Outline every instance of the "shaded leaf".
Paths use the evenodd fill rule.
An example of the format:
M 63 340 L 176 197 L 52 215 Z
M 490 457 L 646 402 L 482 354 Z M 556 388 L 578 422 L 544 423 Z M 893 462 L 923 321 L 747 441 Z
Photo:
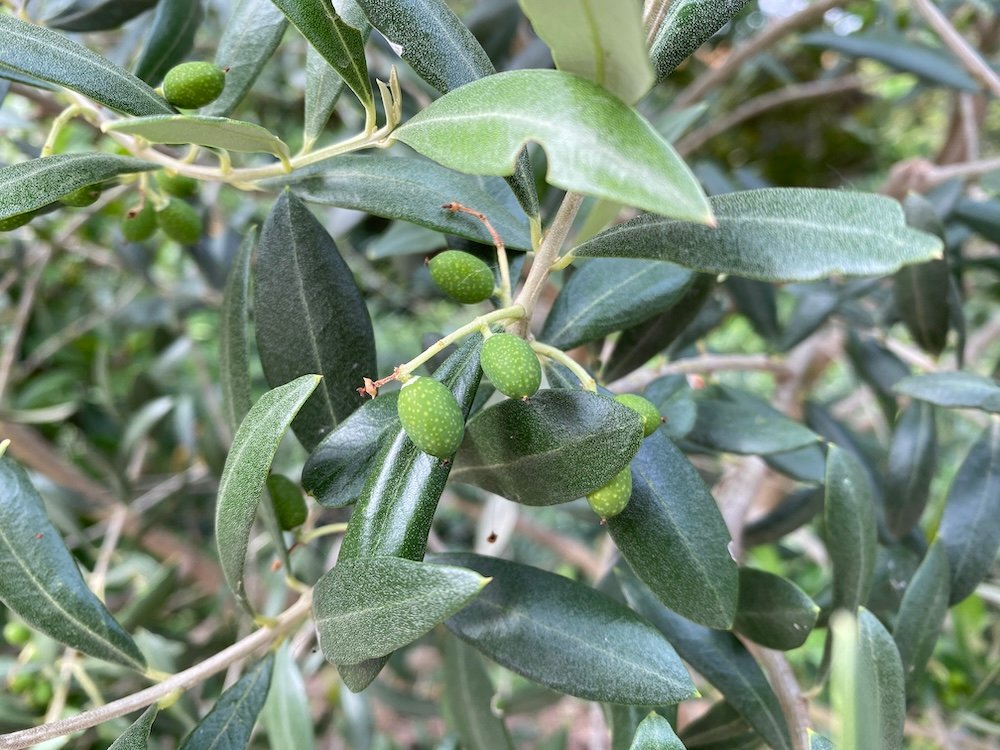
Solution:
M 809 750 L 835 750 L 833 743 L 827 738 L 817 733 L 811 729 L 808 730 L 809 744 Z
M 120 175 L 155 169 L 158 165 L 138 160 L 109 154 L 93 153 L 74 153 L 50 156 L 13 164 L 0 169 L 0 219 L 42 208 L 81 187 L 109 180 Z M 9 17 L 1 14 L 0 19 Z
M 840 290 L 827 283 L 817 283 L 797 286 L 796 303 L 788 319 L 780 340 L 776 345 L 780 351 L 788 351 L 804 340 L 818 329 L 839 307 L 841 300 Z
M 950 575 L 947 551 L 940 542 L 935 542 L 929 549 L 919 568 L 907 587 L 900 606 L 893 633 L 893 637 L 899 650 L 907 691 L 912 693 L 921 677 L 937 643 L 948 607 L 950 590 Z
M 677 737 L 672 727 L 668 721 L 654 712 L 650 712 L 647 716 L 639 725 L 629 750 L 684 750 L 684 745 Z
M 952 408 L 973 408 L 994 413 L 1000 413 L 1000 385 L 993 379 L 970 373 L 960 372 L 938 372 L 907 377 L 896 383 L 894 390 L 899 393 L 940 406 Z
M 368 311 L 351 272 L 326 230 L 300 201 L 286 191 L 276 201 L 262 229 L 254 278 L 255 334 L 266 380 L 273 386 L 310 372 L 323 375 L 323 383 L 292 424 L 293 432 L 308 452 L 313 450 L 326 433 L 363 403 L 356 390 L 365 376 L 375 375 L 376 363 L 374 337 Z
M 725 279 L 724 286 L 734 302 L 738 311 L 746 317 L 757 334 L 767 341 L 777 341 L 781 333 L 777 315 L 776 288 L 770 283 L 732 276 Z
M 201 0 L 159 0 L 146 43 L 135 66 L 135 75 L 151 85 L 159 84 L 167 72 L 178 63 L 183 62 L 193 47 L 196 33 L 203 20 L 203 12 Z
M 156 5 L 159 0 L 77 0 L 68 6 L 60 7 L 56 15 L 43 18 L 46 26 L 72 32 L 100 31 L 117 28 Z
M 676 0 L 669 4 L 669 9 L 650 45 L 650 52 L 658 82 L 669 75 L 673 70 L 742 10 L 749 0 Z
M 477 414 L 467 425 L 465 440 L 456 455 L 453 478 L 457 481 L 476 485 L 514 501 L 530 505 L 549 505 L 573 500 L 603 486 L 626 467 L 638 449 L 642 436 L 641 420 L 638 414 L 608 397 L 585 391 L 541 390 L 528 400 L 507 399 Z
M 929 499 L 931 485 L 937 466 L 937 446 L 934 407 L 928 403 L 912 402 L 900 415 L 894 429 L 889 451 L 885 493 L 884 511 L 886 528 L 895 539 L 901 539 L 916 526 Z
M 863 469 L 851 453 L 831 444 L 827 452 L 824 508 L 827 549 L 831 559 L 833 593 L 832 608 L 854 611 L 866 600 L 872 585 L 877 545 L 877 530 L 874 507 L 869 485 Z
M 834 275 L 885 275 L 906 264 L 940 257 L 943 245 L 940 239 L 907 227 L 899 203 L 875 194 L 805 188 L 765 188 L 715 196 L 710 200 L 718 221 L 718 228 L 646 214 L 611 228 L 573 250 L 579 257 L 627 257 L 669 261 L 702 272 L 728 274 L 767 281 L 806 281 Z
M 471 174 L 504 175 L 513 174 L 521 148 L 529 141 L 539 142 L 547 156 L 547 182 L 555 186 L 691 221 L 711 222 L 711 211 L 702 190 L 683 161 L 643 118 L 607 91 L 582 78 L 558 71 L 522 70 L 497 74 L 474 82 L 440 98 L 396 130 L 391 136 L 447 167 Z
M 237 430 L 219 482 L 215 523 L 217 547 L 221 565 L 227 583 L 241 604 L 250 612 L 251 607 L 246 595 L 243 578 L 249 539 L 258 504 L 265 489 L 268 473 L 278 446 L 292 419 L 319 384 L 320 375 L 305 375 L 286 384 L 268 391 L 252 406 Z
M 697 409 L 693 396 L 694 392 L 684 375 L 667 375 L 654 381 L 648 385 L 643 393 L 644 397 L 656 405 L 665 421 L 661 429 L 673 440 L 677 440 L 685 436 L 694 425 Z
M 951 576 L 950 603 L 955 604 L 970 595 L 992 567 L 1000 544 L 1000 418 L 993 418 L 991 424 L 972 447 L 959 469 L 951 485 L 938 532 L 938 537 L 948 555 Z
M 948 299 L 950 284 L 950 274 L 947 262 L 943 259 L 904 267 L 897 271 L 893 281 L 893 289 L 896 308 L 912 337 L 921 348 L 935 356 L 939 355 L 946 345 L 950 317 Z M 915 194 L 910 194 L 903 203 L 908 225 L 944 239 L 944 227 L 932 204 Z
M 352 558 L 341 562 L 321 577 L 314 588 L 313 613 L 320 646 L 326 658 L 333 663 L 351 664 L 386 655 L 422 636 L 473 600 L 490 580 L 462 567 L 424 563 L 391 556 Z
M 725 452 L 744 454 L 764 454 L 784 452 L 807 446 L 818 441 L 819 437 L 806 427 L 780 413 L 762 401 L 747 396 L 738 400 L 727 398 L 699 398 L 695 400 L 697 407 L 697 418 L 686 438 L 698 445 Z M 725 391 L 724 396 L 732 391 Z
M 584 585 L 526 565 L 471 554 L 453 553 L 433 557 L 437 561 L 469 568 L 494 579 L 475 600 L 445 623 L 450 630 L 511 671 L 556 690 L 585 699 L 634 705 L 673 704 L 695 695 L 693 683 L 668 642 L 648 623 L 622 605 Z
M 609 530 L 622 555 L 636 573 L 665 605 L 696 622 L 722 629 L 730 628 L 737 608 L 738 584 L 737 567 L 728 549 L 730 535 L 714 500 L 698 473 L 683 454 L 661 431 L 645 439 L 631 466 L 633 483 L 632 498 L 622 513 L 608 520 Z
M 726 701 L 718 701 L 706 712 L 693 721 L 685 724 L 679 734 L 688 750 L 759 750 L 762 745 L 762 741 L 746 720 Z
M 993 242 L 1000 242 L 1000 201 L 994 200 L 977 201 L 969 198 L 961 198 L 956 203 L 950 217 L 960 221 L 985 238 Z
M 139 718 L 121 735 L 115 741 L 107 750 L 147 750 L 150 731 L 158 712 L 158 704 L 153 704 L 147 708 Z
M 146 663 L 137 646 L 87 586 L 74 559 L 64 545 L 58 531 L 47 518 L 42 500 L 23 469 L 9 458 L 0 456 L 0 567 L 4 572 L 0 579 L 0 600 L 30 626 L 48 635 L 57 641 L 92 656 L 141 670 Z
M 219 334 L 219 363 L 223 408 L 230 430 L 234 433 L 252 405 L 251 381 L 247 333 L 248 321 L 248 297 L 250 274 L 250 263 L 258 232 L 253 228 L 242 241 L 231 266 L 223 297 Z
M 138 136 L 153 143 L 180 144 L 192 144 L 240 152 L 263 152 L 272 154 L 285 161 L 290 157 L 287 145 L 263 127 L 251 123 L 220 117 L 212 117 L 197 115 L 164 115 L 117 120 L 102 125 L 102 130 L 118 132 Z
M 210 711 L 184 739 L 179 750 L 204 750 L 218 748 L 228 750 L 240 750 L 248 745 L 255 722 L 267 699 L 275 655 L 271 652 L 241 676 L 238 681 L 225 691 Z
M 772 649 L 789 650 L 797 648 L 803 644 L 815 625 L 820 609 L 798 586 L 786 578 L 763 571 L 744 567 L 739 570 L 739 604 L 733 624 L 733 628 L 755 642 Z
M 359 210 L 386 218 L 401 219 L 432 229 L 491 245 L 492 240 L 480 221 L 468 215 L 443 209 L 442 204 L 455 201 L 484 212 L 509 248 L 531 249 L 531 242 L 527 224 L 523 217 L 516 217 L 499 201 L 484 190 L 477 179 L 458 175 L 424 159 L 378 155 L 344 155 L 332 160 L 295 171 L 294 175 L 262 181 L 270 188 L 287 186 L 304 201 Z
M 514 745 L 502 718 L 493 711 L 492 706 L 495 690 L 483 663 L 476 650 L 456 637 L 449 634 L 444 640 L 444 705 L 449 725 L 456 731 L 463 746 L 469 750 L 513 750 Z
M 776 541 L 809 522 L 823 509 L 824 487 L 808 487 L 797 491 L 788 496 L 778 505 L 761 517 L 748 523 L 743 529 L 742 542 L 747 548 Z M 820 471 L 820 480 L 823 475 Z
M 171 107 L 144 82 L 105 58 L 70 40 L 60 33 L 22 20 L 10 14 L 0 14 L 0 63 L 14 70 L 76 91 L 116 111 L 137 116 L 172 113 Z
M 286 641 L 275 652 L 271 684 L 263 710 L 263 718 L 271 748 L 287 748 L 291 750 L 313 750 L 315 746 L 315 732 L 305 685 L 302 675 L 291 653 L 290 644 Z
M 520 5 L 538 35 L 550 49 L 557 69 L 581 76 L 607 89 L 628 104 L 636 103 L 654 84 L 654 75 L 646 49 L 645 37 L 639 5 L 632 3 L 620 3 L 613 0 L 520 0 Z
M 566 351 L 584 343 L 637 324 L 674 305 L 691 284 L 693 273 L 672 264 L 624 259 L 596 259 L 579 264 L 562 289 L 546 319 L 539 339 Z
M 306 80 L 304 110 L 303 143 L 304 149 L 311 148 L 327 125 L 345 85 L 344 80 L 311 45 L 307 50 L 306 59 Z

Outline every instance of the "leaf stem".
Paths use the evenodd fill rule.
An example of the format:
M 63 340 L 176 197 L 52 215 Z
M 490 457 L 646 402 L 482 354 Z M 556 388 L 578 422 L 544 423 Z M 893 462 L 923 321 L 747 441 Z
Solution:
M 347 523 L 335 523 L 318 527 L 302 534 L 298 539 L 298 543 L 302 545 L 308 544 L 316 539 L 324 536 L 342 533 L 346 531 L 347 527 Z
M 60 134 L 70 121 L 82 112 L 81 107 L 75 103 L 67 107 L 54 119 L 48 135 L 40 153 L 42 157 L 49 156 L 54 152 L 56 140 Z
M 598 391 L 597 390 L 596 382 L 582 366 L 566 353 L 555 347 L 535 341 L 530 342 L 531 348 L 538 353 L 564 366 L 568 369 L 572 371 L 579 381 L 582 389 L 594 392 Z

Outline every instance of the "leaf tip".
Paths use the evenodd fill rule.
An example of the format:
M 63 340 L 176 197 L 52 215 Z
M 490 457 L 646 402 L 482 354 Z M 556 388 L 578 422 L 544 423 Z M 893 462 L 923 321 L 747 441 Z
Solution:
M 0 441 L 0 457 L 3 457 L 7 449 L 11 442 L 10 438 Z

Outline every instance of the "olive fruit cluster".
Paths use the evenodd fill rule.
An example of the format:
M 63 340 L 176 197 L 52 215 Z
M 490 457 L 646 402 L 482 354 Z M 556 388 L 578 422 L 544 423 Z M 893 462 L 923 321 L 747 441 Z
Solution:
M 173 67 L 164 77 L 162 88 L 164 97 L 172 105 L 181 109 L 195 109 L 206 105 L 216 100 L 221 94 L 225 85 L 225 71 L 208 62 L 187 62 Z
M 182 244 L 194 244 L 201 237 L 203 230 L 203 223 L 198 211 L 183 199 L 191 197 L 197 192 L 198 184 L 196 180 L 183 175 L 172 175 L 164 171 L 156 173 L 156 181 L 159 188 L 170 197 L 158 210 L 149 201 L 143 200 L 127 211 L 121 222 L 122 235 L 130 242 L 140 242 L 149 239 L 159 227 L 170 238 Z
M 489 299 L 495 292 L 494 274 L 484 261 L 466 252 L 454 250 L 447 250 L 440 253 L 430 260 L 428 267 L 432 279 L 441 291 L 452 300 L 466 304 L 475 304 Z
M 587 499 L 590 506 L 603 520 L 616 516 L 624 510 L 630 500 L 632 492 L 632 479 L 629 466 L 624 468 L 606 485 L 588 494 Z M 635 394 L 621 394 L 615 396 L 615 400 L 639 414 L 642 421 L 644 437 L 649 437 L 660 426 L 662 418 L 656 406 L 643 397 Z

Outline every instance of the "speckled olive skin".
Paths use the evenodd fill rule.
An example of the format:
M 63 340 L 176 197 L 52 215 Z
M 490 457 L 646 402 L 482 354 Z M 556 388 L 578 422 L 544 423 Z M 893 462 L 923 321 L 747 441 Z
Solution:
M 480 363 L 484 372 L 497 390 L 511 398 L 525 398 L 534 395 L 540 387 L 542 374 L 538 357 L 525 340 L 512 334 L 500 333 L 489 337 L 483 345 Z
M 647 437 L 654 433 L 662 423 L 662 418 L 660 413 L 654 404 L 647 399 L 636 394 L 619 394 L 614 397 L 616 401 L 630 408 L 638 413 L 642 419 L 643 423 L 644 437 Z
M 430 275 L 435 283 L 443 293 L 453 300 L 466 304 L 474 304 L 489 299 L 493 294 L 495 286 L 493 273 L 484 261 L 468 253 L 455 250 L 447 250 L 433 257 L 429 264 Z
M 188 62 L 176 66 L 168 71 L 163 81 L 163 95 L 171 105 L 184 109 L 194 109 L 207 105 L 219 97 L 225 87 L 225 73 L 213 64 L 206 62 Z
M 182 244 L 188 245 L 195 244 L 201 237 L 203 226 L 201 218 L 197 211 L 182 200 L 175 199 L 169 201 L 163 208 L 157 211 L 157 223 L 167 236 Z
M 418 377 L 406 383 L 400 393 L 397 408 L 401 423 L 410 440 L 422 451 L 441 459 L 449 458 L 458 448 L 464 435 L 464 420 L 462 410 L 451 391 L 441 383 L 429 377 Z
M 157 229 L 157 220 L 155 210 L 147 200 L 139 210 L 134 209 L 126 214 L 122 219 L 121 225 L 123 237 L 130 242 L 140 242 L 150 238 Z
M 622 512 L 630 500 L 632 491 L 632 480 L 629 467 L 626 467 L 605 486 L 588 494 L 587 499 L 592 509 L 604 520 L 615 516 Z

